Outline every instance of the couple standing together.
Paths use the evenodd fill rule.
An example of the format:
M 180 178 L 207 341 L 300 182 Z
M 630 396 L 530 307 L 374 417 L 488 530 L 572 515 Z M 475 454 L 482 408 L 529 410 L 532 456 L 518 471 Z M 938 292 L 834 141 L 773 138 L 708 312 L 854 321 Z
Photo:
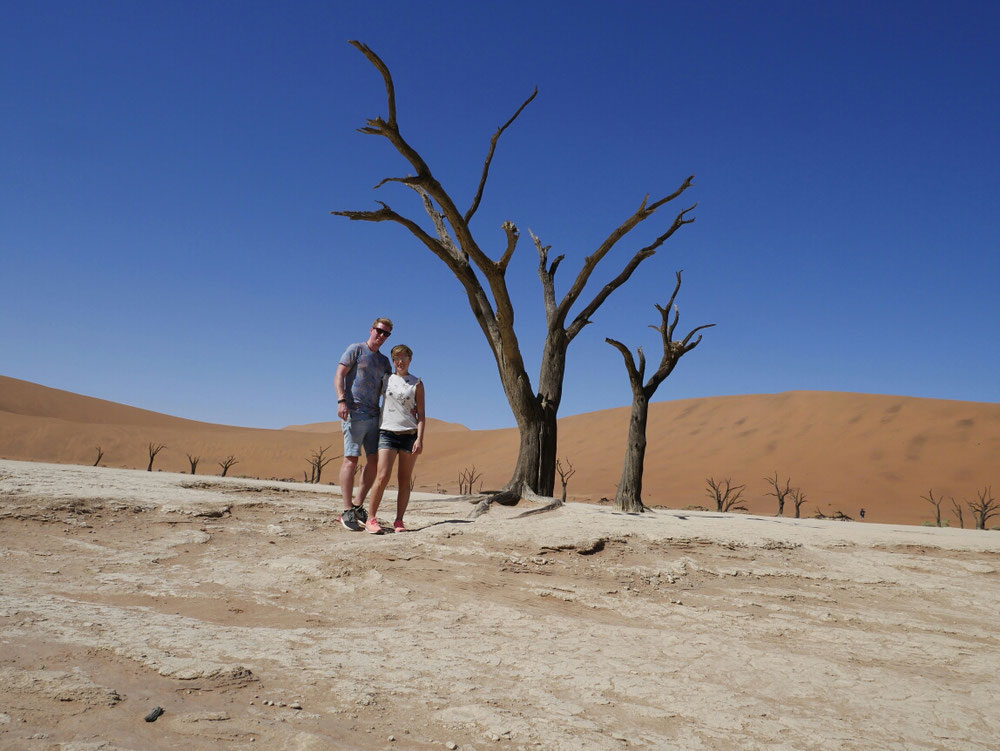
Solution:
M 396 516 L 392 531 L 405 532 L 403 517 L 409 501 L 412 474 L 416 459 L 422 450 L 425 425 L 424 386 L 420 379 L 409 373 L 413 351 L 403 343 L 391 349 L 393 369 L 387 357 L 379 351 L 392 333 L 393 325 L 389 318 L 376 318 L 367 341 L 349 345 L 339 362 L 335 380 L 339 412 L 344 438 L 344 458 L 339 477 L 343 496 L 342 525 L 349 530 L 380 534 L 383 530 L 376 515 L 398 454 L 398 484 Z M 367 458 L 356 494 L 354 484 L 362 447 Z M 364 509 L 364 500 L 370 488 L 372 492 L 369 512 Z

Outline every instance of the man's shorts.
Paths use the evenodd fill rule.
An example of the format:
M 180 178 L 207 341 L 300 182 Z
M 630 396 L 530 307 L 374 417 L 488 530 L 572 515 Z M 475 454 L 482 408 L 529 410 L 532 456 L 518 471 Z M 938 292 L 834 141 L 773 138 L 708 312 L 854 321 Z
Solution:
M 344 436 L 344 457 L 360 457 L 362 445 L 367 456 L 375 456 L 378 451 L 379 429 L 379 420 L 378 416 L 370 417 L 363 417 L 349 416 L 347 420 L 342 422 L 342 429 Z
M 378 449 L 386 449 L 411 453 L 417 436 L 416 432 L 403 433 L 384 430 L 379 430 Z

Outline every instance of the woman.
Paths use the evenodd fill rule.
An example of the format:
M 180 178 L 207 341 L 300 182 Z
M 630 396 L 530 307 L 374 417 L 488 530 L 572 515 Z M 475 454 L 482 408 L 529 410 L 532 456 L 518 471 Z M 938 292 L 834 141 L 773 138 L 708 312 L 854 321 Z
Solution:
M 403 517 L 409 501 L 411 480 L 417 456 L 421 453 L 425 423 L 424 385 L 420 379 L 408 372 L 413 353 L 407 345 L 399 344 L 390 351 L 395 371 L 384 378 L 384 398 L 380 422 L 378 466 L 377 475 L 372 491 L 369 516 L 365 526 L 366 532 L 379 535 L 383 530 L 376 517 L 383 493 L 389 481 L 397 454 L 399 459 L 397 482 L 398 487 L 396 517 L 393 527 L 395 533 L 407 531 L 403 522 Z

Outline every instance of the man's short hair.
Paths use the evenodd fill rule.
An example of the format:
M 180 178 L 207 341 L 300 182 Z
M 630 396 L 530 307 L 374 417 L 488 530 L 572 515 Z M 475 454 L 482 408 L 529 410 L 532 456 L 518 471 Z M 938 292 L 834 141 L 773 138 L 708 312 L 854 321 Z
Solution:
M 373 328 L 377 327 L 380 323 L 389 327 L 390 331 L 393 327 L 393 323 L 390 318 L 378 317 L 372 325 L 372 329 Z
M 401 353 L 412 359 L 413 353 L 411 348 L 404 344 L 398 344 L 392 348 L 391 353 L 392 358 L 394 358 Z

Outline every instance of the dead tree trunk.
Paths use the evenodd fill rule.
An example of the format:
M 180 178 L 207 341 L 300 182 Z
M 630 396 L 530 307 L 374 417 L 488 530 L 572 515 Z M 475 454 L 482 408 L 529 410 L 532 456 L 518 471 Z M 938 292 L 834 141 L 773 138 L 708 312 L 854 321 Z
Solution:
M 972 512 L 976 530 L 985 530 L 990 519 L 995 516 L 1000 515 L 1000 503 L 992 495 L 991 486 L 986 486 L 983 491 L 977 491 L 978 498 L 973 501 L 965 501 Z
M 149 462 L 147 467 L 147 471 L 152 471 L 153 464 L 156 456 L 161 450 L 165 448 L 165 444 L 155 444 L 151 442 L 148 444 Z
M 564 504 L 567 502 L 567 497 L 568 481 L 576 472 L 576 471 L 571 462 L 567 459 L 565 468 L 557 458 L 556 465 L 556 469 L 560 478 L 562 489 L 561 503 Z
M 663 355 L 657 371 L 643 384 L 645 368 L 645 357 L 641 346 L 637 351 L 639 360 L 638 367 L 629 349 L 621 342 L 609 338 L 605 340 L 620 351 L 624 359 L 633 395 L 631 412 L 624 464 L 622 474 L 615 501 L 616 509 L 629 512 L 640 512 L 647 509 L 642 501 L 642 479 L 646 446 L 646 435 L 649 401 L 659 386 L 671 373 L 683 355 L 692 350 L 700 343 L 702 336 L 691 342 L 692 337 L 700 330 L 714 326 L 710 324 L 697 327 L 691 331 L 679 342 L 672 338 L 679 319 L 679 314 L 675 301 L 681 285 L 682 271 L 677 271 L 676 276 L 676 285 L 666 307 L 655 305 L 661 316 L 661 326 L 650 326 L 660 332 L 663 346 Z M 675 311 L 674 316 L 670 321 L 671 310 Z
M 935 498 L 933 494 L 932 488 L 927 495 L 920 498 L 927 501 L 935 507 L 936 515 L 935 523 L 937 527 L 942 527 L 941 508 L 941 504 L 943 501 L 943 497 Z
M 722 482 L 715 481 L 713 477 L 706 478 L 708 495 L 716 502 L 716 510 L 719 512 L 726 512 L 739 510 L 746 511 L 746 507 L 738 504 L 746 485 L 732 486 L 731 478 L 727 478 Z
M 515 504 L 523 497 L 553 495 L 557 442 L 557 414 L 561 400 L 567 348 L 610 295 L 628 280 L 639 265 L 648 258 L 681 227 L 695 220 L 687 217 L 694 205 L 679 212 L 666 230 L 650 244 L 636 251 L 613 280 L 606 284 L 575 315 L 570 313 L 581 297 L 594 269 L 628 233 L 690 187 L 694 177 L 688 177 L 676 191 L 650 203 L 648 196 L 587 258 L 563 298 L 556 300 L 554 278 L 564 255 L 548 262 L 549 247 L 532 235 L 539 257 L 539 272 L 546 314 L 546 334 L 537 389 L 527 374 L 514 325 L 514 309 L 505 275 L 521 233 L 511 221 L 503 224 L 507 244 L 497 261 L 481 249 L 469 226 L 481 202 L 498 139 L 537 95 L 537 88 L 491 139 L 476 194 L 464 214 L 418 152 L 404 138 L 397 123 L 394 84 L 388 67 L 369 47 L 357 41 L 351 42 L 383 76 L 387 97 L 388 117 L 369 119 L 359 132 L 386 138 L 415 172 L 405 177 L 386 177 L 375 188 L 396 182 L 417 191 L 435 229 L 433 234 L 381 201 L 378 211 L 336 211 L 331 213 L 357 221 L 377 222 L 390 221 L 402 226 L 449 268 L 465 291 L 471 309 L 493 353 L 502 386 L 516 420 L 520 435 L 519 453 L 512 477 L 500 492 L 477 505 L 474 516 L 488 509 L 491 502 Z
M 953 497 L 950 497 L 950 501 L 953 509 L 959 522 L 960 528 L 964 529 L 964 519 L 963 510 L 960 504 L 957 503 Z
M 311 475 L 310 482 L 316 484 L 320 484 L 322 471 L 329 462 L 338 457 L 332 457 L 324 458 L 325 453 L 332 447 L 328 446 L 322 447 L 312 453 L 308 460 L 311 467 Z
M 200 461 L 200 456 L 193 456 L 191 453 L 186 454 L 190 465 L 190 474 L 195 476 L 197 468 Z
M 226 477 L 229 469 L 234 465 L 240 462 L 232 455 L 228 455 L 223 461 L 218 463 L 222 471 L 221 477 Z
M 776 497 L 778 504 L 778 510 L 777 515 L 782 517 L 786 498 L 792 491 L 790 484 L 790 478 L 787 479 L 783 489 L 780 485 L 777 470 L 772 478 L 768 477 L 764 480 L 773 486 L 774 491 L 766 494 Z
M 93 465 L 95 467 L 99 465 L 104 455 L 104 451 L 100 445 L 96 446 L 97 455 L 96 459 Z
M 796 488 L 791 490 L 791 495 L 795 512 L 795 518 L 801 518 L 801 508 L 807 501 L 806 495 L 801 488 Z

